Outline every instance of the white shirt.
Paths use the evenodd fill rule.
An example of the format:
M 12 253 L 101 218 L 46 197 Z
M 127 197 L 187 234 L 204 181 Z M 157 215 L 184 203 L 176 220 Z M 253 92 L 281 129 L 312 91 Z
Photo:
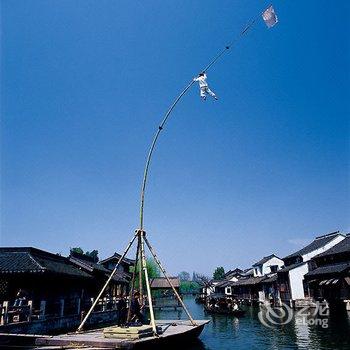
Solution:
M 207 77 L 207 76 L 205 73 L 203 76 L 199 76 L 196 78 L 194 78 L 194 81 L 198 81 L 199 82 L 199 86 L 202 87 L 207 87 L 208 85 L 206 81 Z

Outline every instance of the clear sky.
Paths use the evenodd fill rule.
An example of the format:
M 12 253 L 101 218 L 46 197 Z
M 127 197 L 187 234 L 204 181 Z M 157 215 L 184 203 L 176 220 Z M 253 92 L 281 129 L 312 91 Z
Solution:
M 147 149 L 159 122 L 168 106 L 190 79 L 253 17 L 260 13 L 269 3 L 262 1 L 169 1 L 42 0 L 28 1 L 2 0 L 1 5 L 1 128 L 2 135 L 1 246 L 32 246 L 68 255 L 69 247 L 80 246 L 85 250 L 99 249 L 101 259 L 116 251 L 122 251 L 138 224 L 140 186 Z M 350 194 L 349 189 L 349 102 L 349 23 L 350 3 L 346 1 L 277 1 L 273 3 L 280 21 L 276 27 L 268 30 L 260 18 L 251 32 L 208 73 L 208 81 L 220 100 L 201 102 L 197 85 L 193 87 L 176 108 L 159 141 L 151 167 L 145 207 L 145 229 L 168 270 L 174 274 L 182 270 L 210 273 L 218 264 L 228 268 L 247 267 L 265 255 L 273 253 L 283 257 L 319 235 L 336 230 L 349 231 Z

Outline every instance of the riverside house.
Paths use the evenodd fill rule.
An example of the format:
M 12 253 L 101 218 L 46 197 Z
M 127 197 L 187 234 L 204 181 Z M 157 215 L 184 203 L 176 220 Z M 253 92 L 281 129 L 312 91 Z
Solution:
M 86 312 L 102 286 L 107 279 L 111 271 L 90 258 L 73 252 L 69 257 L 65 257 L 32 247 L 2 247 L 0 251 L 0 308 L 1 320 L 0 331 L 5 332 L 9 331 L 17 333 L 42 333 L 61 330 L 73 329 L 79 324 L 82 312 Z M 119 272 L 114 276 L 107 292 L 109 296 L 108 300 L 105 298 L 100 301 L 91 320 L 92 323 L 109 321 L 117 315 L 114 310 L 116 297 L 121 291 L 126 291 L 130 277 L 124 272 Z
M 275 275 L 279 269 L 283 266 L 283 261 L 273 253 L 263 258 L 254 264 L 253 264 L 252 268 L 242 271 L 238 273 L 237 269 L 230 271 L 225 275 L 226 279 L 216 284 L 215 289 L 217 293 L 225 294 L 227 296 L 232 296 L 242 301 L 249 303 L 265 302 L 266 301 L 269 289 L 269 284 L 266 285 L 266 293 L 262 283 L 264 280 Z M 235 273 L 231 272 L 235 271 Z
M 248 303 L 263 303 L 272 304 L 277 306 L 284 302 L 297 307 L 311 305 L 313 297 L 317 299 L 323 297 L 330 300 L 335 299 L 345 301 L 348 308 L 350 307 L 349 287 L 350 283 L 349 268 L 350 261 L 349 244 L 349 238 L 338 231 L 316 237 L 310 244 L 282 259 L 273 254 L 265 257 L 256 263 L 249 269 L 242 271 L 237 269 L 227 272 L 223 281 L 212 281 L 216 294 L 229 296 Z
M 309 245 L 283 258 L 285 265 L 286 266 L 277 272 L 277 282 L 280 302 L 288 303 L 293 306 L 298 306 L 298 303 L 302 303 L 299 305 L 304 305 L 305 298 L 310 299 L 309 289 L 304 277 L 309 271 L 310 259 L 318 255 L 327 251 L 346 238 L 345 236 L 338 231 L 331 233 L 316 237 Z
M 316 301 L 321 301 L 325 299 L 332 306 L 345 306 L 348 311 L 350 311 L 350 234 L 347 234 L 345 238 L 337 244 L 328 250 L 312 258 L 311 270 L 304 276 L 308 284 L 310 296 Z
M 252 265 L 253 273 L 247 278 L 242 278 L 237 281 L 233 285 L 234 294 L 237 295 L 237 298 L 245 301 L 251 303 L 263 303 L 268 299 L 270 286 L 268 283 L 265 287 L 262 283 L 263 281 L 275 275 L 279 269 L 280 270 L 283 265 L 283 260 L 274 254 L 272 254 L 262 258 L 262 259 Z

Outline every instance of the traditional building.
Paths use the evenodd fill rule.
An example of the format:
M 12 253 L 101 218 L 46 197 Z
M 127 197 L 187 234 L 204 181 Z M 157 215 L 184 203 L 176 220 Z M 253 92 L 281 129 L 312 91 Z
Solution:
M 225 279 L 218 281 L 214 281 L 213 279 L 212 283 L 214 288 L 213 288 L 212 292 L 218 295 L 221 295 L 232 296 L 233 292 L 232 285 L 233 287 L 233 282 L 237 282 L 243 275 L 243 270 L 239 269 L 240 268 L 236 268 L 234 269 L 229 271 L 225 273 L 224 278 Z
M 283 260 L 278 257 L 274 254 L 265 257 L 260 260 L 253 265 L 253 276 L 256 277 L 260 277 L 265 276 L 272 273 L 276 273 L 284 264 Z
M 156 291 L 172 291 L 172 288 L 165 277 L 157 277 L 155 278 L 151 278 L 150 280 L 150 284 L 151 290 Z M 179 294 L 180 284 L 180 279 L 177 277 L 169 277 L 169 279 L 172 285 L 177 291 Z
M 236 298 L 244 300 L 250 302 L 258 303 L 262 303 L 268 300 L 269 290 L 269 284 L 265 284 L 265 289 L 263 283 L 263 282 L 277 272 L 283 265 L 283 261 L 278 257 L 274 254 L 271 254 L 262 258 L 257 262 L 253 264 L 252 269 L 245 272 L 239 280 L 233 283 L 231 287 Z
M 309 291 L 310 296 L 316 301 L 320 301 L 324 299 L 331 305 L 345 304 L 348 310 L 350 311 L 350 233 L 343 240 L 328 250 L 312 258 L 312 263 L 310 264 L 311 270 L 305 275 L 305 279 L 308 283 Z
M 0 327 L 13 327 L 22 320 L 21 325 L 29 332 L 55 331 L 64 328 L 74 327 L 79 323 L 82 313 L 90 308 L 92 300 L 96 297 L 110 275 L 112 271 L 85 255 L 72 252 L 68 258 L 32 247 L 2 247 L 0 251 L 0 305 L 2 312 Z M 111 320 L 116 315 L 114 309 L 116 300 L 115 296 L 127 291 L 130 274 L 119 270 L 111 282 L 109 288 L 95 309 L 94 315 L 90 322 Z
M 309 297 L 308 289 L 304 279 L 304 277 L 309 271 L 309 262 L 311 258 L 328 250 L 337 244 L 346 237 L 338 231 L 317 237 L 307 246 L 283 258 L 285 265 L 277 274 L 278 276 L 278 282 L 279 297 L 280 301 L 294 304 L 298 300 L 302 300 Z
M 239 269 L 240 268 L 236 268 L 233 270 L 229 270 L 229 271 L 225 273 L 224 278 L 225 280 L 230 281 L 236 281 L 243 276 L 243 270 Z
M 265 257 L 260 260 L 253 265 L 253 277 L 266 277 L 259 283 L 258 298 L 259 303 L 275 303 L 276 295 L 276 286 L 277 272 L 282 268 L 284 264 L 283 260 L 274 254 Z
M 119 264 L 117 269 L 119 274 L 119 275 L 123 275 L 125 278 L 129 278 L 131 270 L 131 267 L 133 267 L 135 263 L 135 260 L 124 257 L 120 264 Z M 112 256 L 102 260 L 98 263 L 110 270 L 113 270 L 115 267 L 121 256 L 119 253 L 115 252 Z
M 71 251 L 69 258 L 70 262 L 75 266 L 91 275 L 94 279 L 96 287 L 94 289 L 100 290 L 108 278 L 111 274 L 111 269 L 107 268 L 100 263 L 98 263 L 96 259 L 87 255 Z M 129 290 L 129 284 L 132 274 L 120 271 L 117 271 L 114 275 L 111 282 L 108 286 L 105 294 L 111 297 L 115 297 L 123 294 L 127 294 Z
M 271 255 L 264 257 L 253 265 L 253 267 L 245 270 L 236 269 L 228 272 L 225 275 L 225 279 L 216 283 L 215 288 L 215 292 L 216 294 L 229 296 L 251 303 L 265 302 L 268 298 L 270 286 L 268 282 L 265 286 L 261 283 L 270 277 L 278 271 L 283 265 L 283 261 L 273 253 Z
M 77 267 L 67 258 L 38 249 L 30 247 L 21 247 L 19 248 L 0 248 L 0 302 L 8 301 L 12 306 L 20 290 L 20 293 L 24 299 L 32 301 L 34 310 L 41 310 L 44 306 L 46 315 L 58 316 L 65 311 L 71 313 L 73 308 L 79 309 L 78 300 L 89 291 L 91 293 L 94 283 L 90 274 Z M 62 307 L 61 300 L 67 300 Z

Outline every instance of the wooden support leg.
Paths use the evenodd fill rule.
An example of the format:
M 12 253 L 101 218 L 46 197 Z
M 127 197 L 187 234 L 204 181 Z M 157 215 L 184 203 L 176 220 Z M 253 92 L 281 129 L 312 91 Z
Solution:
M 140 240 L 140 239 L 138 236 L 138 242 L 137 246 L 135 262 L 134 266 L 134 270 L 132 275 L 132 279 L 131 286 L 129 293 L 129 306 L 127 316 L 127 322 L 130 322 L 131 316 L 131 302 L 133 295 L 135 286 L 135 282 L 137 270 L 137 268 L 139 260 Z M 141 272 L 141 269 L 140 270 Z
M 195 326 L 197 325 L 193 319 L 178 293 L 168 277 L 164 268 L 163 267 L 156 254 L 146 237 L 143 237 L 145 242 L 159 267 L 163 273 L 163 274 L 167 280 L 173 291 L 175 295 L 178 299 L 181 305 L 185 311 L 187 315 L 193 326 Z
M 139 260 L 139 284 L 140 302 L 142 306 L 143 304 L 143 281 L 142 270 L 143 272 L 142 265 L 142 259 L 140 258 Z M 141 235 L 140 233 L 138 238 L 139 242 L 139 258 L 140 256 L 141 258 Z
M 137 236 L 135 234 L 132 239 L 127 246 L 124 252 L 120 258 L 119 259 L 115 267 L 110 276 L 101 290 L 99 294 L 96 298 L 93 304 L 79 326 L 77 330 L 77 333 L 81 331 L 85 323 L 93 310 L 101 297 L 108 285 L 116 272 L 119 265 L 126 255 L 131 247 L 134 241 Z
M 156 323 L 155 322 L 153 306 L 152 302 L 152 298 L 147 268 L 145 255 L 144 246 L 144 236 L 145 232 L 141 231 L 140 235 L 141 239 L 141 258 L 142 266 L 145 278 L 146 287 L 147 291 L 147 295 L 149 308 L 151 321 L 151 325 L 155 336 L 157 335 Z

